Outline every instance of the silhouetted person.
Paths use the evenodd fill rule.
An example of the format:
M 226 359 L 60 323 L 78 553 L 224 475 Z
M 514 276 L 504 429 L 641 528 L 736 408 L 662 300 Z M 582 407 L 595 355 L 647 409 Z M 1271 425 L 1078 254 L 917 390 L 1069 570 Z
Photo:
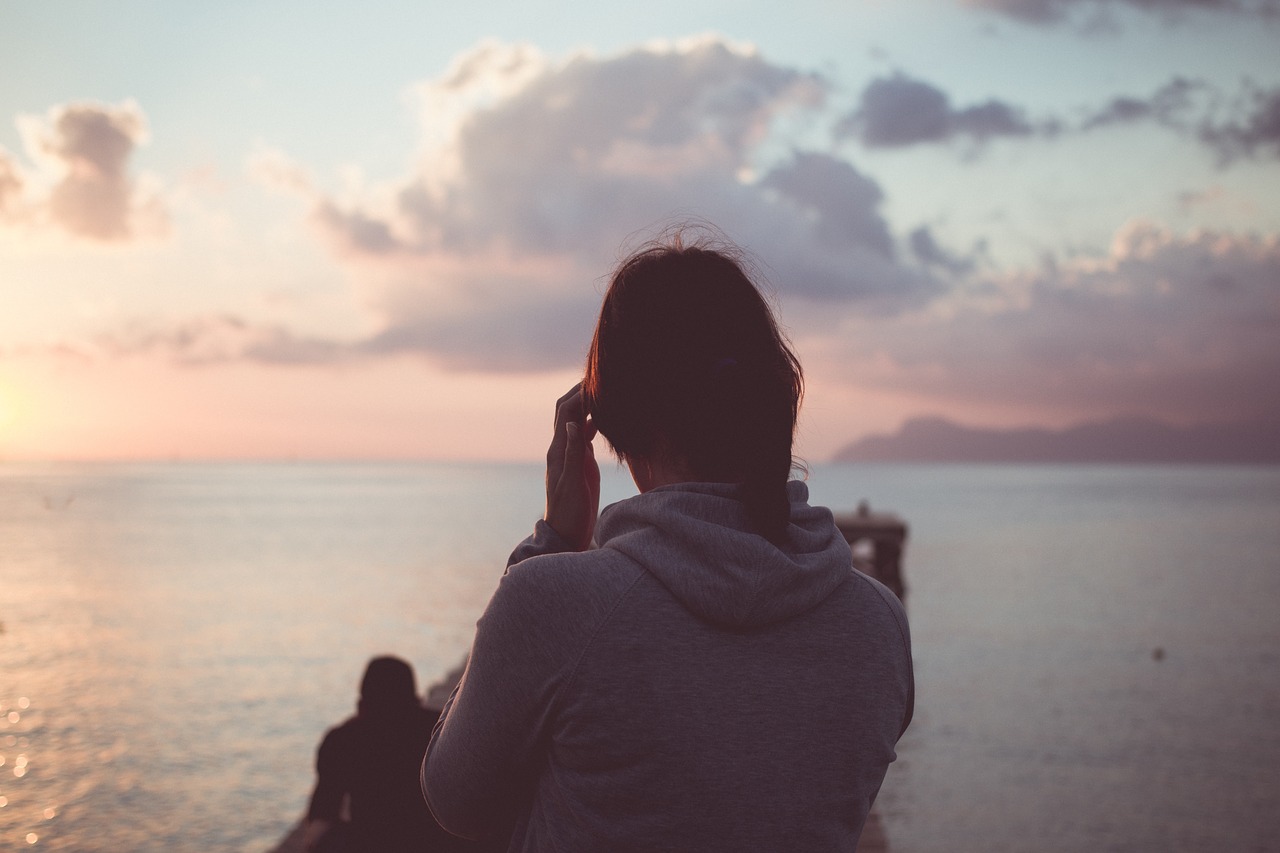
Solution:
M 407 662 L 391 656 L 371 659 L 363 677 L 356 715 L 326 733 L 316 756 L 318 779 L 308 809 L 304 848 L 309 853 L 433 853 L 460 849 L 457 840 L 438 826 L 427 807 L 420 788 L 419 768 L 439 713 L 424 708 L 416 692 L 414 672 Z M 344 820 L 344 801 L 350 821 Z
M 768 851 L 852 853 L 915 703 L 905 610 L 891 591 L 853 568 L 850 549 L 827 509 L 809 504 L 805 482 L 790 480 L 792 445 L 802 386 L 801 370 L 767 303 L 730 253 L 674 242 L 633 254 L 615 273 L 605 296 L 582 383 L 559 399 L 547 467 L 546 515 L 514 553 L 478 627 L 466 671 L 446 707 L 424 762 L 422 783 L 440 824 L 467 838 L 506 837 L 511 851 L 573 853 Z M 597 429 L 629 468 L 640 493 L 598 512 L 600 479 L 590 440 Z

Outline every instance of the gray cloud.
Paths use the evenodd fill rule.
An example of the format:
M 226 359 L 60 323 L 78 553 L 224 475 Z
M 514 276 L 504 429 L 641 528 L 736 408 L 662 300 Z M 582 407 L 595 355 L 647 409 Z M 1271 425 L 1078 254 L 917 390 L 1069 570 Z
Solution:
M 1274 391 L 1280 357 L 1280 235 L 1264 238 L 1202 233 L 1179 237 L 1143 224 L 1119 236 L 1110 258 L 1045 266 L 1037 272 L 988 281 L 983 294 L 946 312 L 878 322 L 853 331 L 847 340 L 856 353 L 843 355 L 849 372 L 870 383 L 928 394 L 939 400 L 1026 406 L 1029 411 L 1069 407 L 1088 417 L 1135 413 L 1185 421 L 1258 420 L 1280 421 L 1280 398 Z M 1007 294 L 993 303 L 992 292 Z
M 908 234 L 908 246 L 918 261 L 928 267 L 940 268 L 955 276 L 967 274 L 975 268 L 976 262 L 972 257 L 964 257 L 943 248 L 936 240 L 928 226 L 920 226 Z
M 1203 81 L 1178 77 L 1171 80 L 1148 97 L 1120 96 L 1085 117 L 1078 128 L 1085 132 L 1113 126 L 1149 122 L 1189 135 L 1210 148 L 1223 166 L 1244 158 L 1280 158 L 1280 87 L 1264 88 L 1247 81 L 1236 95 L 1228 96 Z
M 1263 157 L 1280 159 L 1280 86 L 1268 89 L 1249 86 L 1241 97 L 1236 110 L 1236 117 L 1220 122 L 1205 119 L 1198 131 L 1199 138 L 1217 152 L 1220 162 L 1225 165 L 1237 159 Z
M 861 174 L 850 163 L 819 153 L 798 153 L 792 161 L 773 170 L 760 182 L 763 187 L 776 190 L 811 215 L 815 223 L 815 236 L 818 241 L 837 248 L 853 243 L 889 259 L 894 255 L 893 239 L 885 222 L 878 213 L 878 208 L 883 199 L 883 192 L 874 181 Z
M 88 103 L 75 103 L 52 108 L 45 118 L 21 117 L 19 123 L 29 155 L 54 180 L 48 197 L 23 199 L 34 220 L 47 220 L 76 236 L 103 241 L 126 240 L 141 233 L 163 228 L 168 219 L 159 199 L 141 190 L 129 172 L 129 162 L 136 147 L 147 140 L 147 122 L 140 108 L 130 101 L 117 106 Z M 8 191 L 14 196 L 22 192 L 22 186 Z M 3 181 L 4 165 L 0 162 L 0 185 Z M 10 160 L 10 173 L 17 174 Z
M 1071 133 L 1087 133 L 1126 125 L 1153 124 L 1197 140 L 1211 150 L 1223 167 L 1241 159 L 1280 159 L 1280 87 L 1265 88 L 1249 81 L 1233 96 L 1202 80 L 1174 77 L 1147 96 L 1120 94 L 1098 108 L 1087 109 L 1078 120 L 1046 119 L 1033 124 L 1016 108 L 997 99 L 962 109 L 954 109 L 947 94 L 932 84 L 899 73 L 873 80 L 862 93 L 858 107 L 837 125 L 837 136 L 855 138 L 870 148 L 887 148 L 946 142 L 963 137 L 979 144 L 995 137 L 1053 137 Z
M 1187 129 L 1191 120 L 1189 114 L 1194 109 L 1204 109 L 1197 101 L 1197 96 L 1207 94 L 1208 88 L 1204 82 L 1177 77 L 1159 88 L 1150 97 L 1120 96 L 1085 117 L 1079 128 L 1085 131 L 1111 126 L 1143 121 L 1151 121 L 1177 129 Z
M 321 199 L 316 205 L 312 213 L 313 219 L 320 228 L 334 237 L 341 251 L 357 255 L 383 255 L 392 254 L 404 248 L 386 222 L 358 210 L 343 210 L 328 199 Z
M 477 250 L 498 241 L 535 251 L 580 251 L 584 243 L 616 243 L 618 236 L 705 198 L 716 204 L 736 204 L 741 190 L 736 174 L 748 166 L 776 114 L 820 100 L 826 87 L 819 78 L 773 64 L 719 41 L 704 41 L 681 49 L 639 49 L 611 58 L 580 56 L 558 66 L 544 61 L 534 71 L 523 65 L 527 81 L 488 107 L 470 111 L 456 133 L 454 152 L 459 166 L 443 188 L 425 176 L 409 182 L 400 196 L 401 211 L 409 227 L 408 241 L 415 249 Z M 489 47 L 462 61 L 468 76 L 480 75 L 482 61 L 498 69 L 511 61 Z
M 382 332 L 357 346 L 360 354 L 415 351 L 457 368 L 545 370 L 579 364 L 594 318 L 602 278 L 616 261 L 620 241 L 684 219 L 709 221 L 758 255 L 773 287 L 789 298 L 848 304 L 886 315 L 924 303 L 943 290 L 930 267 L 902 260 L 881 209 L 884 194 L 874 181 L 843 160 L 813 149 L 780 154 L 772 125 L 784 113 L 814 110 L 824 102 L 829 84 L 819 77 L 768 62 L 758 54 L 710 39 L 675 47 L 637 49 L 613 57 L 576 56 L 563 63 L 550 63 L 527 50 L 486 44 L 461 59 L 450 74 L 426 88 L 427 126 L 444 126 L 456 99 L 468 105 L 456 115 L 445 145 L 423 156 L 423 167 L 378 197 L 339 202 L 313 191 L 313 219 L 356 275 L 375 268 L 381 281 L 370 296 L 385 325 Z M 296 170 L 276 162 L 272 172 L 295 176 Z
M 1052 132 L 1052 127 L 1032 125 L 1022 114 L 1021 110 L 1004 102 L 992 100 L 960 109 L 953 107 L 947 94 L 929 83 L 897 73 L 891 76 L 875 79 L 863 90 L 858 107 L 837 126 L 838 136 L 856 138 L 868 147 L 899 147 L 922 143 L 939 142 L 964 137 L 980 143 L 996 137 L 1028 136 L 1038 132 Z
M 1271 20 L 1280 15 L 1280 0 L 960 0 L 965 6 L 993 11 L 1027 23 L 1048 24 L 1067 20 L 1076 11 L 1086 11 L 1095 14 L 1113 9 L 1126 7 L 1160 15 L 1172 20 L 1187 12 L 1196 11 L 1256 16 Z

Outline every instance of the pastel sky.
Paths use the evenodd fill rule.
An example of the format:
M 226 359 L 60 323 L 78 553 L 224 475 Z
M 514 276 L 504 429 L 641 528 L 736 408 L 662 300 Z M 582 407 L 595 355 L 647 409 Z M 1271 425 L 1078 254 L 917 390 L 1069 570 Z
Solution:
M 626 252 L 678 221 L 709 221 L 750 252 L 808 371 L 799 452 L 814 461 L 867 433 L 893 430 L 912 415 L 940 415 L 975 426 L 1062 425 L 1122 415 L 1148 415 L 1174 423 L 1280 420 L 1280 0 L 688 0 L 639 3 L 35 2 L 0 5 L 0 460 L 131 458 L 538 458 L 546 448 L 554 399 L 577 379 L 609 268 Z

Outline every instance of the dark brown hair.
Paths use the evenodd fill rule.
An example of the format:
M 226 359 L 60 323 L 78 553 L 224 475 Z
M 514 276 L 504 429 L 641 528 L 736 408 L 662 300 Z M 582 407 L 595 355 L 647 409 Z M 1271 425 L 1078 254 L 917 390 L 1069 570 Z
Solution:
M 762 295 L 744 270 L 733 249 L 684 244 L 678 237 L 639 251 L 623 261 L 611 279 L 589 352 L 583 387 L 584 400 L 597 427 L 620 458 L 660 454 L 683 465 L 698 481 L 741 483 L 743 501 L 756 532 L 779 544 L 785 541 L 790 511 L 785 487 L 793 465 L 792 442 L 803 389 L 802 369 Z
M 415 677 L 412 667 L 402 659 L 390 656 L 379 656 L 369 661 L 362 679 L 360 696 L 357 707 L 359 716 L 379 719 L 404 714 L 421 706 L 416 693 Z

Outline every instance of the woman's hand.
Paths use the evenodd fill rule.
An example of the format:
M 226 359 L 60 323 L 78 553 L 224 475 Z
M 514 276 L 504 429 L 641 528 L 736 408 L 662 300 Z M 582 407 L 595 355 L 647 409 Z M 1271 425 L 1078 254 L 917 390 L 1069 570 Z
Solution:
M 600 476 L 591 441 L 597 431 L 585 412 L 579 383 L 557 401 L 554 434 L 547 456 L 546 488 L 547 498 L 544 520 L 576 551 L 586 550 L 590 546 L 599 509 Z

